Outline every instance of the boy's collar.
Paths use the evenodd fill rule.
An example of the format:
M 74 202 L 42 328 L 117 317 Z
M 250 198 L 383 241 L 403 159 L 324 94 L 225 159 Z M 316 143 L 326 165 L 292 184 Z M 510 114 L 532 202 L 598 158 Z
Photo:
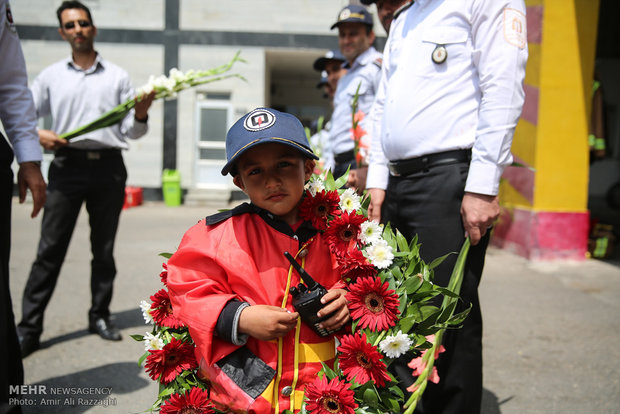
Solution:
M 230 210 L 225 211 L 206 217 L 205 221 L 206 225 L 214 225 L 226 220 L 234 216 L 249 213 L 253 213 L 259 215 L 265 222 L 276 230 L 292 237 L 297 236 L 300 243 L 304 243 L 317 233 L 317 229 L 313 227 L 309 221 L 303 222 L 296 231 L 293 231 L 289 224 L 284 221 L 270 212 L 255 205 L 250 203 L 243 203 Z

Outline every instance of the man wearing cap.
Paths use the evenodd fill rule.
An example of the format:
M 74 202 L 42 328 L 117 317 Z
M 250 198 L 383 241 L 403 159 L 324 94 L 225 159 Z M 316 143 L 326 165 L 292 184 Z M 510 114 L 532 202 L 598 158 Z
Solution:
M 499 214 L 498 191 L 502 170 L 513 161 L 509 150 L 524 100 L 523 81 L 528 56 L 524 0 L 473 0 L 466 2 L 440 2 L 429 0 L 417 0 L 392 23 L 386 47 L 380 89 L 375 104 L 382 115 L 379 131 L 373 130 L 367 186 L 371 195 L 369 218 L 388 221 L 409 239 L 417 234 L 421 244 L 420 255 L 426 262 L 462 248 L 465 233 L 471 240 L 460 296 L 463 300 L 456 312 L 472 307 L 461 329 L 448 331 L 443 342 L 446 350 L 437 359 L 439 383 L 428 385 L 417 413 L 480 413 L 482 390 L 482 321 L 477 289 L 481 278 L 490 228 Z M 447 287 L 455 260 L 454 254 L 435 268 L 434 283 Z M 396 365 L 401 386 L 407 388 L 414 380 L 405 358 Z
M 314 69 L 321 72 L 322 77 L 323 87 L 333 109 L 335 94 L 339 79 L 348 71 L 342 66 L 346 60 L 339 50 L 335 49 L 326 52 L 325 55 L 316 59 L 313 65 Z M 314 148 L 320 149 L 320 163 L 323 163 L 322 168 L 333 170 L 334 166 L 333 154 L 330 148 L 330 132 L 332 123 L 331 118 L 323 127 L 321 131 L 313 135 L 310 140 Z
M 367 5 L 376 4 L 378 17 L 386 33 L 389 34 L 390 27 L 393 20 L 407 7 L 413 2 L 410 0 L 361 0 L 361 4 Z
M 334 100 L 334 112 L 332 118 L 332 127 L 330 131 L 330 141 L 331 149 L 335 161 L 334 176 L 339 177 L 345 174 L 348 168 L 354 169 L 357 167 L 354 151 L 354 142 L 351 134 L 352 122 L 351 105 L 357 90 L 358 92 L 358 110 L 367 115 L 370 110 L 378 87 L 381 71 L 381 61 L 382 55 L 372 45 L 375 39 L 372 16 L 364 6 L 350 5 L 342 9 L 338 16 L 337 22 L 332 25 L 332 29 L 337 28 L 339 33 L 339 42 L 340 50 L 347 62 L 343 65 L 349 71 L 339 80 Z

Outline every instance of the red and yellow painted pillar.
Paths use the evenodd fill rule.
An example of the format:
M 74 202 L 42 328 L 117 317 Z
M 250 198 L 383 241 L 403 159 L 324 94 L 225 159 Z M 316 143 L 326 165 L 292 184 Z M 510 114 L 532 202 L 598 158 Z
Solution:
M 493 243 L 531 259 L 582 259 L 586 257 L 589 220 L 587 207 L 589 162 L 588 131 L 598 18 L 599 0 L 526 0 L 529 55 L 525 81 L 526 98 L 521 119 L 516 128 L 512 150 L 516 162 L 528 167 L 508 167 L 504 173 L 500 196 L 503 212 L 493 234 Z

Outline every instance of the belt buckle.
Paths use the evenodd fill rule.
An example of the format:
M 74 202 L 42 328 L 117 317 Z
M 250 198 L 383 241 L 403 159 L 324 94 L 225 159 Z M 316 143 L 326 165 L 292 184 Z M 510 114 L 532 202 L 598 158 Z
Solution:
M 93 151 L 87 151 L 86 154 L 86 158 L 89 160 L 98 160 L 101 158 L 101 154 L 99 152 Z
M 400 174 L 397 170 L 395 163 L 389 162 L 388 164 L 388 168 L 390 172 L 391 175 L 396 177 L 400 176 Z

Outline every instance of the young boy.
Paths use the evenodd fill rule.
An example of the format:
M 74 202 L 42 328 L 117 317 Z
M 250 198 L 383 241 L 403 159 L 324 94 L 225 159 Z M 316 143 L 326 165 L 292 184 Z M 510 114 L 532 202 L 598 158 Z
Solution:
M 302 124 L 292 115 L 266 108 L 258 108 L 237 121 L 229 131 L 226 140 L 227 163 L 222 170 L 222 175 L 231 174 L 235 184 L 249 196 L 251 204 L 245 203 L 231 210 L 208 217 L 187 231 L 177 251 L 168 261 L 168 287 L 175 315 L 187 324 L 194 341 L 201 374 L 210 384 L 210 396 L 215 403 L 234 412 L 265 413 L 300 409 L 305 385 L 314 379 L 323 362 L 333 366 L 335 352 L 334 335 L 322 337 L 301 320 L 291 304 L 292 298 L 289 289 L 301 283 L 300 276 L 292 267 L 283 253 L 288 251 L 316 281 L 329 291 L 320 301 L 324 304 L 317 316 L 334 314 L 321 325 L 329 331 L 337 331 L 350 319 L 345 298 L 344 285 L 336 271 L 336 262 L 322 236 L 309 222 L 302 222 L 298 213 L 306 182 L 314 170 L 316 156 L 310 149 Z

